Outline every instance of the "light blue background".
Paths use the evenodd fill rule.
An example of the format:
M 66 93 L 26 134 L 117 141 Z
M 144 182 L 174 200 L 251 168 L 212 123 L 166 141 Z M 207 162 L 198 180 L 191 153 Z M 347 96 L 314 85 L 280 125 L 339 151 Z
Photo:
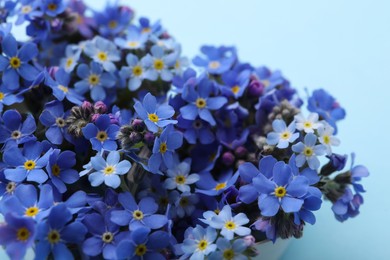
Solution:
M 363 181 L 367 191 L 360 215 L 342 224 L 335 220 L 327 202 L 317 214 L 317 224 L 313 226 L 306 226 L 303 239 L 293 240 L 283 259 L 382 259 L 390 259 L 389 231 L 390 207 L 390 172 L 387 167 L 389 156 L 387 150 L 390 144 L 390 99 L 390 1 L 382 0 L 320 0 L 282 0 L 241 0 L 240 2 L 231 0 L 200 0 L 194 1 L 172 0 L 160 1 L 152 0 L 121 1 L 134 8 L 137 14 L 149 17 L 153 20 L 161 19 L 163 24 L 182 44 L 184 54 L 189 57 L 196 55 L 200 46 L 204 44 L 227 45 L 235 45 L 238 49 L 240 59 L 256 65 L 266 65 L 274 69 L 280 69 L 304 97 L 305 86 L 311 91 L 322 86 L 332 93 L 347 110 L 347 118 L 339 124 L 339 137 L 342 143 L 336 152 L 343 153 L 357 152 L 357 162 L 366 165 L 370 170 L 371 176 Z M 97 8 L 105 1 L 88 0 Z
M 357 152 L 357 163 L 366 164 L 372 175 L 363 182 L 368 192 L 364 195 L 365 202 L 358 217 L 341 224 L 335 220 L 327 202 L 317 214 L 317 224 L 306 227 L 303 238 L 292 242 L 283 259 L 319 259 L 390 259 L 389 233 L 390 211 L 390 172 L 387 167 L 389 160 L 388 149 L 390 142 L 390 1 L 382 0 L 323 0 L 319 1 L 307 0 L 251 0 L 221 0 L 173 1 L 134 0 L 125 2 L 133 6 L 138 15 L 144 15 L 154 19 L 161 19 L 164 25 L 182 44 L 184 54 L 191 58 L 198 53 L 199 46 L 206 44 L 215 44 L 236 45 L 241 60 L 250 62 L 255 65 L 267 65 L 274 69 L 280 69 L 304 97 L 304 87 L 311 90 L 322 87 L 331 92 L 347 110 L 347 118 L 339 124 L 339 137 L 342 142 L 337 151 L 341 153 Z

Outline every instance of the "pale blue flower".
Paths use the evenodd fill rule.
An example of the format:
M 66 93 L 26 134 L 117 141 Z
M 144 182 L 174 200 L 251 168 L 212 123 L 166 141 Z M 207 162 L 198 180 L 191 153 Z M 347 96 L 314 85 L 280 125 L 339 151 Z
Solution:
M 94 156 L 96 157 L 91 158 L 91 162 L 92 166 L 96 171 L 91 173 L 88 177 L 89 181 L 90 181 L 92 186 L 98 186 L 104 182 L 108 187 L 116 188 L 120 186 L 121 181 L 119 175 L 124 175 L 129 171 L 131 167 L 131 163 L 126 160 L 120 160 L 120 155 L 118 151 L 113 151 L 108 154 L 106 161 L 101 155 Z
M 288 147 L 290 143 L 292 143 L 299 137 L 299 133 L 295 133 L 295 123 L 294 121 L 290 123 L 288 127 L 287 127 L 285 122 L 281 119 L 277 119 L 273 121 L 272 125 L 274 132 L 268 133 L 267 138 L 267 144 L 272 145 L 276 145 L 277 148 L 283 149 Z
M 188 158 L 182 162 L 175 165 L 174 167 L 167 170 L 167 174 L 168 178 L 165 180 L 164 187 L 169 190 L 176 189 L 182 192 L 190 192 L 190 187 L 189 185 L 194 183 L 198 181 L 199 179 L 199 175 L 197 174 L 189 174 L 191 169 L 191 160 L 192 159 Z
M 319 156 L 324 155 L 326 151 L 326 147 L 322 144 L 316 145 L 317 140 L 317 136 L 311 133 L 308 133 L 304 138 L 304 142 L 299 142 L 299 143 L 292 146 L 292 150 L 297 153 L 299 153 L 296 157 L 296 163 L 298 167 L 301 167 L 307 162 L 310 168 L 314 170 L 318 169 L 320 165 L 320 160 L 316 157 Z
M 102 64 L 103 68 L 108 72 L 112 72 L 116 70 L 115 62 L 120 60 L 120 53 L 117 49 L 114 43 L 110 41 L 99 36 L 96 36 L 95 38 L 85 44 L 84 50 L 85 54 L 92 58 L 96 62 Z

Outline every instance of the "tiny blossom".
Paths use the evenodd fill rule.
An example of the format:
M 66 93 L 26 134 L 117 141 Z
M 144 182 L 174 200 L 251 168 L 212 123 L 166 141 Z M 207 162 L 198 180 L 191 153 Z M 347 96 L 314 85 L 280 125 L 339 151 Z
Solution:
M 130 53 L 126 56 L 126 61 L 128 66 L 123 66 L 119 72 L 120 76 L 126 79 L 129 78 L 128 83 L 128 89 L 131 91 L 135 91 L 140 88 L 143 81 L 145 79 L 146 73 L 147 68 L 151 65 L 148 60 L 143 57 L 140 61 L 138 57 Z
M 176 54 L 174 53 L 169 54 L 165 55 L 163 49 L 159 46 L 156 45 L 151 48 L 151 55 L 146 56 L 147 62 L 151 65 L 147 72 L 146 73 L 145 78 L 149 79 L 149 80 L 153 81 L 157 80 L 159 76 L 160 76 L 163 81 L 171 81 L 173 77 L 173 75 L 171 71 L 170 72 L 170 67 L 173 67 L 176 61 Z
M 243 260 L 249 258 L 243 254 L 244 252 L 247 248 L 247 246 L 244 239 L 239 239 L 232 241 L 229 240 L 225 238 L 218 238 L 216 243 L 217 247 L 217 251 L 212 253 L 209 258 L 211 260 L 218 260 L 222 259 L 227 260 Z
M 332 134 L 334 134 L 334 128 L 330 125 L 327 123 L 323 122 L 323 125 L 319 126 L 317 130 L 319 138 L 318 136 L 318 138 L 319 142 L 325 146 L 327 155 L 330 156 L 332 153 L 332 146 L 337 146 L 340 144 L 340 140 Z
M 316 113 L 310 113 L 308 117 L 306 118 L 301 114 L 295 116 L 296 124 L 296 128 L 301 131 L 303 130 L 306 133 L 314 133 L 314 130 L 318 129 L 318 127 L 322 124 L 317 120 L 319 119 L 319 115 Z
M 120 160 L 120 155 L 118 151 L 113 151 L 108 154 L 106 161 L 102 156 L 98 155 L 92 158 L 91 159 L 91 165 L 95 171 L 91 173 L 88 177 L 89 181 L 90 181 L 92 186 L 97 186 L 103 183 L 108 186 L 114 188 L 118 188 L 121 182 L 121 181 L 118 175 L 124 175 L 129 171 L 131 167 L 131 163 L 126 160 Z
M 290 123 L 288 127 L 286 125 L 284 121 L 279 119 L 275 119 L 272 124 L 274 131 L 275 132 L 268 133 L 267 138 L 267 143 L 270 145 L 276 145 L 277 148 L 283 149 L 288 147 L 289 143 L 293 143 L 299 136 L 299 133 L 295 133 L 295 123 L 294 121 Z
M 112 72 L 116 70 L 115 62 L 120 60 L 120 56 L 115 44 L 110 41 L 99 36 L 96 36 L 94 39 L 86 43 L 84 50 L 84 52 L 96 62 L 102 64 L 103 68 L 108 72 Z
M 190 191 L 190 187 L 189 185 L 194 183 L 198 181 L 199 179 L 199 175 L 197 174 L 190 174 L 191 159 L 187 159 L 182 162 L 178 164 L 173 168 L 171 168 L 167 170 L 167 174 L 168 178 L 165 180 L 164 187 L 168 189 L 177 189 L 182 192 L 188 192 Z
M 320 165 L 320 160 L 316 157 L 319 156 L 324 155 L 326 151 L 326 146 L 322 145 L 323 144 L 316 145 L 317 140 L 317 136 L 311 133 L 307 133 L 304 138 L 304 142 L 299 142 L 299 143 L 292 146 L 292 150 L 297 153 L 299 153 L 296 157 L 296 163 L 298 167 L 302 166 L 307 162 L 310 168 L 314 170 L 318 169 Z
M 219 213 L 219 214 L 211 218 L 210 222 L 210 226 L 217 229 L 221 229 L 221 233 L 227 240 L 232 240 L 235 234 L 241 236 L 245 236 L 251 234 L 251 229 L 242 226 L 250 222 L 245 213 L 240 213 L 232 217 L 232 210 L 230 206 L 226 204 Z
M 217 234 L 216 230 L 211 227 L 204 228 L 198 224 L 195 228 L 190 227 L 190 228 L 186 230 L 185 235 L 185 239 L 181 245 L 182 251 L 183 249 L 184 255 L 180 259 L 189 259 L 191 260 L 204 259 L 204 257 L 215 251 L 217 247 L 215 243 L 215 239 L 217 238 Z

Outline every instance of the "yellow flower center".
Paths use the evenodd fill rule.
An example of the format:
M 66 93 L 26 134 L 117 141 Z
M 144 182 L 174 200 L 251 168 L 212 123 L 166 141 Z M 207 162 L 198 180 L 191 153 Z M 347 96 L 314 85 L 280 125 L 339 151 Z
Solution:
M 326 136 L 323 136 L 323 140 L 325 144 L 330 144 L 330 137 L 328 135 L 324 135 Z
M 24 164 L 24 168 L 27 170 L 31 170 L 35 168 L 36 164 L 33 160 L 27 160 Z
M 305 123 L 304 121 L 304 127 L 307 128 L 311 128 L 312 127 L 312 123 L 310 121 L 306 121 Z
M 72 58 L 68 58 L 66 61 L 66 68 L 69 68 L 73 63 L 73 59 Z
M 106 53 L 101 51 L 102 52 L 98 52 L 97 57 L 99 60 L 103 62 L 107 60 L 107 58 L 108 58 Z
M 234 250 L 232 249 L 227 249 L 225 250 L 224 250 L 223 254 L 223 258 L 229 260 L 233 259 L 234 257 Z
M 180 62 L 178 59 L 175 63 L 175 66 L 173 66 L 177 69 L 181 68 L 180 67 Z
M 286 194 L 286 189 L 284 187 L 280 186 L 276 188 L 275 189 L 275 196 L 279 198 L 281 198 L 285 196 Z
M 57 9 L 57 5 L 53 3 L 50 3 L 50 5 L 49 3 L 47 7 L 49 9 L 47 10 L 54 11 Z
M 18 57 L 14 56 L 16 57 L 12 57 L 9 62 L 11 67 L 14 69 L 18 69 L 21 65 L 21 61 Z
M 222 182 L 224 183 L 219 183 L 215 186 L 215 190 L 217 190 L 217 191 L 225 188 L 226 186 L 226 182 Z
M 138 256 L 142 256 L 147 252 L 147 248 L 146 245 L 142 244 L 141 244 L 137 246 L 135 250 L 135 254 Z
M 51 230 L 48 234 L 47 239 L 51 244 L 55 244 L 59 242 L 61 237 L 58 231 L 56 230 Z
M 221 62 L 215 61 L 211 61 L 209 64 L 209 68 L 211 69 L 215 69 L 219 68 L 221 64 L 219 63 Z
M 167 150 L 167 146 L 165 142 L 162 142 L 160 145 L 159 149 L 160 153 L 164 154 Z
M 162 70 L 164 67 L 164 62 L 160 59 L 156 59 L 154 62 L 154 68 L 157 70 Z
M 135 210 L 133 213 L 133 218 L 137 220 L 142 220 L 144 216 L 142 211 L 138 210 Z
M 114 237 L 114 235 L 110 232 L 106 232 L 102 234 L 102 241 L 105 243 L 111 243 L 113 241 Z
M 23 241 L 25 241 L 30 237 L 30 233 L 28 229 L 24 227 L 18 229 L 16 234 L 17 240 L 25 242 Z
M 97 140 L 101 142 L 104 142 L 108 137 L 107 133 L 104 131 L 99 131 L 96 136 Z
M 29 217 L 33 217 L 37 215 L 39 212 L 39 208 L 35 206 L 31 207 L 30 207 L 26 209 L 25 214 L 25 215 Z
M 286 140 L 288 140 L 290 137 L 291 136 L 290 132 L 286 131 L 282 133 L 281 132 L 280 138 Z
M 204 239 L 203 239 L 199 241 L 197 247 L 200 251 L 202 251 L 206 250 L 208 245 L 208 241 Z
M 156 123 L 159 119 L 159 117 L 154 113 L 150 113 L 152 114 L 148 114 L 148 116 L 149 120 L 153 122 L 154 123 Z
M 265 88 L 269 86 L 270 85 L 270 81 L 268 80 L 261 80 L 261 82 Z
M 3 92 L 0 92 L 0 101 L 4 99 L 5 95 Z
M 197 98 L 196 102 L 195 103 L 198 108 L 204 108 L 207 104 L 206 100 L 202 98 Z
M 21 132 L 18 130 L 16 130 L 12 132 L 11 137 L 12 139 L 16 139 L 15 140 L 20 138 L 21 136 Z
M 109 22 L 108 25 L 109 28 L 113 29 L 117 27 L 117 21 L 113 20 Z
M 229 221 L 225 222 L 225 228 L 229 230 L 234 230 L 236 228 L 236 224 L 232 221 Z
M 113 166 L 106 166 L 104 170 L 103 171 L 105 175 L 110 175 L 115 172 L 115 167 Z
M 180 185 L 185 184 L 186 179 L 185 176 L 181 175 L 177 175 L 175 179 L 176 183 Z
M 214 210 L 214 214 L 215 212 L 218 216 L 221 210 L 218 208 Z
M 237 84 L 236 86 L 232 87 L 232 89 L 231 89 L 234 94 L 237 94 L 239 92 L 240 88 Z
M 138 76 L 137 77 L 141 75 L 143 72 L 143 70 L 141 66 L 137 65 L 138 66 L 134 66 L 132 71 L 134 76 Z
M 313 155 L 313 149 L 310 147 L 305 147 L 303 152 L 305 156 L 309 157 Z
M 147 33 L 151 31 L 151 28 L 147 27 L 146 27 L 142 29 L 142 33 Z
M 91 74 L 88 79 L 89 84 L 94 86 L 96 85 L 100 82 L 100 78 L 99 75 L 93 74 Z
M 29 5 L 26 5 L 21 8 L 21 12 L 24 14 L 30 13 L 32 9 L 33 8 Z
M 132 48 L 138 47 L 139 46 L 139 42 L 137 41 L 131 41 L 127 42 L 127 45 Z
M 58 88 L 65 93 L 68 93 L 69 91 L 68 87 L 61 85 L 59 85 Z
M 56 163 L 54 166 L 53 164 L 51 171 L 52 169 L 52 174 L 57 177 L 60 175 L 60 168 Z

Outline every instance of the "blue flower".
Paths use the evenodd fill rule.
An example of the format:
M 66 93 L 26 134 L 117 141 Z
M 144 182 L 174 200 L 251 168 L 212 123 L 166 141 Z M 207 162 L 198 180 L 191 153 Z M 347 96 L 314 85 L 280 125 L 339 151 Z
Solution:
M 245 214 L 246 213 L 240 213 L 232 217 L 232 211 L 230 205 L 225 205 L 219 214 L 213 217 L 212 218 L 209 223 L 210 226 L 216 229 L 221 229 L 221 235 L 225 237 L 226 239 L 231 240 L 234 238 L 234 234 L 241 236 L 245 236 L 250 234 L 251 230 L 243 225 L 249 223 L 249 220 Z
M 10 34 L 3 39 L 1 44 L 3 53 L 7 56 L 5 57 L 0 54 L 0 72 L 3 72 L 2 79 L 3 83 L 7 85 L 7 88 L 11 90 L 15 90 L 19 88 L 19 76 L 28 81 L 33 81 L 38 74 L 38 70 L 34 67 L 27 63 L 31 60 L 38 55 L 38 49 L 34 43 L 25 43 L 18 51 L 18 45 L 16 39 Z
M 188 192 L 190 191 L 190 187 L 189 185 L 193 184 L 199 180 L 199 175 L 197 174 L 190 174 L 191 166 L 191 160 L 192 159 L 188 158 L 186 159 L 180 163 L 176 164 L 174 167 L 167 170 L 167 179 L 165 180 L 164 187 L 169 190 L 176 189 L 182 192 Z
M 95 12 L 94 21 L 98 22 L 97 23 L 99 32 L 102 36 L 106 37 L 111 36 L 115 36 L 122 32 L 129 24 L 134 14 L 133 10 L 129 8 L 124 8 L 123 6 L 119 6 L 117 2 L 112 3 L 108 3 L 105 8 L 102 12 Z
M 134 108 L 139 117 L 145 121 L 143 122 L 147 125 L 148 130 L 154 133 L 158 132 L 159 128 L 163 128 L 170 124 L 175 124 L 178 122 L 175 120 L 169 120 L 175 113 L 174 109 L 170 106 L 165 104 L 159 106 L 155 97 L 148 92 L 144 97 L 142 104 L 138 101 L 134 104 Z
M 210 94 L 214 91 L 214 87 L 213 83 L 206 78 L 203 78 L 199 83 L 196 90 L 192 85 L 187 85 L 183 92 L 182 98 L 189 103 L 179 109 L 183 118 L 189 120 L 195 120 L 198 115 L 202 119 L 214 126 L 216 123 L 210 111 L 219 109 L 227 102 L 226 98 L 221 96 L 217 97 L 210 97 Z
M 294 213 L 294 223 L 297 225 L 302 225 L 301 221 L 314 225 L 316 221 L 316 219 L 312 211 L 316 211 L 316 210 L 320 209 L 322 203 L 321 199 L 322 195 L 321 191 L 317 188 L 313 187 L 309 187 L 308 193 L 304 197 L 304 202 L 301 209 L 297 212 Z
M 65 11 L 66 7 L 66 5 L 64 1 L 62 0 L 42 0 L 41 4 L 41 8 L 43 12 L 47 15 L 51 17 L 55 17 Z
M 113 151 L 108 154 L 106 161 L 101 155 L 94 156 L 96 157 L 91 158 L 91 162 L 92 166 L 95 171 L 91 173 L 88 177 L 89 181 L 90 181 L 92 186 L 98 186 L 104 182 L 107 186 L 114 188 L 119 188 L 121 181 L 119 175 L 124 175 L 129 171 L 131 167 L 131 163 L 126 160 L 120 160 L 120 153 L 117 151 Z
M 181 115 L 178 118 L 178 127 L 185 130 L 183 134 L 188 143 L 192 144 L 196 144 L 196 143 L 198 139 L 201 144 L 210 144 L 214 142 L 215 141 L 215 137 L 211 129 L 211 127 L 209 123 L 199 118 L 198 118 L 194 120 L 188 120 L 184 119 Z
M 163 48 L 155 44 L 151 49 L 152 56 L 149 55 L 145 56 L 145 61 L 152 66 L 147 70 L 145 77 L 146 78 L 152 81 L 156 81 L 159 75 L 163 81 L 172 81 L 173 75 L 169 68 L 175 65 L 177 54 L 175 53 L 164 55 L 164 51 Z
M 336 137 L 333 135 L 335 129 L 327 123 L 325 122 L 327 121 L 323 121 L 321 125 L 317 128 L 318 138 L 319 142 L 325 146 L 327 155 L 330 156 L 332 153 L 332 146 L 337 146 L 340 144 L 340 140 Z
M 146 72 L 147 68 L 151 65 L 145 57 L 143 57 L 139 62 L 139 58 L 133 54 L 129 53 L 126 57 L 126 61 L 128 65 L 129 66 L 124 66 L 122 67 L 120 72 L 119 73 L 121 77 L 125 79 L 129 78 L 128 84 L 128 88 L 131 92 L 132 91 L 138 90 L 146 76 Z
M 314 91 L 312 95 L 308 100 L 308 107 L 307 107 L 309 111 L 317 113 L 325 120 L 335 129 L 335 133 L 337 133 L 337 129 L 336 122 L 340 120 L 345 118 L 346 112 L 339 104 L 334 97 L 329 94 L 329 93 L 322 89 L 319 89 Z
M 295 118 L 296 124 L 296 128 L 301 131 L 303 130 L 306 133 L 314 133 L 314 131 L 318 129 L 318 128 L 323 124 L 318 121 L 319 119 L 319 115 L 316 113 L 310 113 L 308 117 L 306 118 L 301 114 L 296 115 Z
M 110 72 L 114 72 L 116 69 L 115 62 L 120 60 L 120 54 L 116 47 L 114 43 L 110 41 L 99 36 L 95 36 L 92 40 L 87 42 L 83 50 L 84 50 L 85 54 L 92 58 L 96 62 L 101 64 L 106 71 Z
M 223 94 L 230 97 L 232 96 L 236 99 L 240 98 L 244 93 L 246 89 L 249 84 L 250 76 L 250 72 L 249 70 L 245 70 L 239 73 L 234 71 L 229 71 L 223 74 L 222 73 L 222 78 L 224 85 L 221 85 L 220 87 Z
M 73 45 L 69 45 L 66 47 L 65 54 L 65 58 L 61 59 L 61 67 L 63 67 L 66 72 L 69 73 L 73 71 L 77 64 L 80 58 L 81 51 L 77 46 Z
M 360 213 L 359 210 L 361 204 L 363 204 L 363 198 L 361 194 L 359 193 L 353 194 L 352 190 L 350 188 L 346 188 L 344 193 L 332 206 L 332 211 L 334 212 L 335 216 L 338 221 L 343 222 L 349 218 L 352 218 L 356 216 Z
M 77 74 L 82 80 L 75 83 L 75 90 L 81 94 L 85 94 L 88 90 L 93 101 L 98 101 L 105 100 L 106 96 L 105 88 L 111 88 L 115 86 L 116 80 L 114 76 L 110 73 L 104 72 L 100 64 L 95 62 L 91 62 L 90 68 L 85 64 L 80 64 L 77 69 Z
M 65 120 L 67 115 L 64 113 L 63 104 L 55 99 L 54 101 L 48 102 L 45 106 L 45 108 L 39 118 L 41 123 L 48 128 L 45 132 L 46 138 L 52 143 L 57 145 L 62 144 L 64 135 L 68 140 L 70 137 L 67 131 L 67 125 Z
M 143 34 L 150 35 L 150 34 L 159 35 L 162 33 L 163 29 L 161 25 L 160 21 L 156 21 L 155 23 L 151 24 L 149 19 L 145 17 L 140 17 L 139 20 L 141 31 Z
M 117 149 L 116 136 L 119 130 L 119 126 L 115 124 L 111 124 L 111 121 L 109 115 L 100 115 L 95 123 L 90 123 L 85 126 L 82 131 L 86 139 L 90 140 L 92 144 L 92 148 L 97 151 L 101 151 L 103 149 L 109 151 L 113 151 Z
M 17 20 L 16 19 L 15 25 L 19 25 L 23 24 L 26 20 L 30 21 L 37 17 L 41 17 L 43 13 L 38 9 L 40 5 L 41 4 L 37 1 L 33 0 L 24 0 L 20 1 L 22 5 L 19 8 Z
M 218 260 L 222 259 L 231 260 L 243 260 L 249 258 L 243 254 L 246 249 L 247 249 L 247 245 L 243 239 L 239 239 L 232 241 L 229 240 L 225 238 L 218 238 L 216 243 L 217 247 L 217 251 L 212 253 L 208 258 L 208 259 L 213 260 Z
M 46 259 L 52 252 L 54 259 L 74 259 L 73 255 L 66 245 L 67 243 L 72 244 L 80 244 L 84 239 L 87 229 L 80 221 L 72 221 L 72 215 L 65 204 L 59 204 L 51 209 L 50 213 L 47 220 L 38 224 L 36 237 L 38 241 L 35 249 L 36 259 Z
M 4 108 L 4 104 L 5 106 L 9 106 L 16 103 L 20 103 L 23 102 L 24 98 L 22 94 L 24 93 L 23 91 L 15 92 L 14 90 L 10 90 L 3 84 L 1 84 L 0 87 L 0 112 L 2 112 Z
M 162 227 L 166 224 L 168 220 L 165 215 L 155 214 L 158 210 L 158 206 L 154 199 L 150 197 L 146 197 L 140 200 L 138 205 L 130 192 L 120 193 L 118 199 L 120 203 L 124 208 L 124 210 L 119 210 L 111 212 L 111 221 L 121 226 L 128 226 L 130 231 L 134 231 L 142 227 L 146 227 L 150 229 L 158 229 Z
M 198 224 L 195 228 L 190 227 L 186 230 L 185 234 L 185 238 L 181 246 L 182 251 L 183 250 L 184 254 L 180 259 L 190 259 L 192 260 L 203 259 L 211 253 L 215 251 L 217 247 L 214 243 L 217 237 L 217 231 L 211 227 L 204 228 Z
M 173 216 L 177 216 L 182 219 L 185 215 L 190 216 L 192 215 L 196 208 L 196 204 L 199 202 L 199 198 L 197 194 L 192 194 L 189 192 L 184 192 L 180 194 L 179 193 L 178 191 L 174 191 L 169 194 L 170 199 L 173 203 L 175 207 L 170 208 L 172 213 L 173 211 Z
M 62 151 L 58 149 L 54 149 L 52 153 L 49 158 L 49 161 L 46 167 L 46 169 L 53 184 L 61 194 L 62 193 L 66 192 L 67 188 L 65 184 L 71 184 L 75 182 L 79 179 L 79 175 L 77 171 L 71 168 L 76 165 L 75 153 L 71 151 Z
M 85 216 L 82 222 L 87 227 L 89 232 L 92 236 L 86 239 L 83 243 L 82 247 L 83 253 L 89 256 L 97 256 L 103 253 L 104 259 L 116 259 L 116 249 L 119 242 L 123 239 L 129 237 L 129 232 L 120 232 L 119 226 L 111 222 L 108 217 L 108 214 L 104 217 L 96 213 L 92 213 Z
M 0 226 L 0 244 L 5 248 L 6 252 L 11 259 L 24 259 L 27 249 L 33 246 L 35 238 L 35 224 L 34 220 L 27 218 L 18 216 L 14 214 L 10 213 L 5 215 L 5 224 Z
M 295 123 L 294 121 L 290 123 L 288 127 L 287 127 L 285 122 L 284 121 L 280 119 L 275 119 L 272 124 L 274 131 L 275 132 L 268 133 L 267 138 L 267 143 L 270 145 L 276 145 L 277 148 L 282 149 L 289 147 L 289 143 L 293 143 L 299 136 L 299 133 L 295 133 Z
M 169 246 L 170 238 L 168 233 L 163 231 L 156 231 L 150 234 L 150 229 L 144 228 L 141 227 L 131 232 L 130 239 L 123 239 L 118 245 L 116 252 L 118 259 L 130 259 L 139 260 L 146 259 L 161 260 L 166 259 L 160 252 L 165 249 Z
M 259 193 L 258 205 L 261 211 L 261 215 L 269 217 L 275 216 L 281 207 L 285 213 L 290 213 L 300 211 L 304 201 L 302 198 L 307 192 L 309 187 L 307 178 L 303 176 L 294 177 L 290 166 L 282 162 L 277 162 L 273 168 L 273 180 L 271 180 L 262 174 L 257 175 L 253 180 L 253 184 Z
M 11 181 L 17 182 L 21 182 L 25 180 L 39 183 L 43 183 L 49 178 L 43 169 L 47 165 L 51 151 L 50 150 L 42 155 L 43 149 L 42 143 L 31 141 L 24 144 L 22 152 L 18 147 L 13 147 L 5 151 L 3 157 L 4 162 L 10 166 L 5 169 L 4 173 L 6 178 Z
M 211 196 L 215 196 L 219 195 L 226 190 L 235 184 L 239 176 L 239 172 L 237 171 L 233 176 L 233 172 L 232 170 L 228 170 L 228 171 L 222 173 L 216 181 L 210 172 L 200 172 L 199 175 L 200 179 L 199 180 L 196 184 L 197 187 L 196 192 L 204 194 Z
M 237 58 L 236 51 L 234 47 L 222 47 L 224 46 L 218 48 L 213 46 L 201 46 L 201 51 L 206 57 L 204 58 L 197 56 L 193 59 L 193 63 L 197 66 L 204 67 L 209 73 L 214 74 L 222 74 L 230 69 Z
M 314 170 L 318 169 L 320 165 L 320 160 L 316 157 L 319 156 L 324 155 L 326 151 L 326 147 L 324 145 L 320 144 L 316 145 L 317 140 L 317 136 L 311 133 L 307 134 L 306 134 L 304 138 L 304 142 L 299 142 L 299 143 L 292 146 L 292 150 L 297 153 L 299 153 L 296 158 L 296 163 L 298 167 L 301 167 L 307 162 L 310 168 Z
M 176 149 L 181 148 L 183 140 L 183 136 L 180 132 L 173 130 L 173 125 L 168 125 L 161 134 L 160 137 L 156 137 L 154 143 L 152 152 L 153 152 L 149 159 L 148 164 L 149 170 L 153 173 L 157 173 L 161 165 L 165 165 L 168 168 L 172 168 L 174 163 L 173 158 L 174 153 Z
M 146 34 L 141 33 L 140 29 L 134 26 L 131 26 L 127 31 L 125 38 L 115 38 L 114 42 L 121 48 L 124 49 L 128 49 L 132 50 L 137 49 L 144 49 L 146 41 L 147 41 L 148 37 Z
M 74 104 L 81 105 L 83 99 L 84 99 L 80 94 L 76 93 L 74 89 L 69 87 L 70 79 L 70 75 L 62 68 L 60 68 L 55 74 L 55 79 L 56 80 L 52 79 L 50 75 L 46 75 L 46 77 L 45 84 L 51 88 L 53 92 L 53 94 L 59 101 L 63 101 L 65 98 Z
M 33 185 L 27 184 L 23 184 L 18 186 L 15 190 L 14 195 L 2 201 L 1 207 L 1 211 L 3 214 L 12 213 L 16 214 L 20 216 L 29 217 L 34 219 L 39 222 L 48 215 L 49 211 L 54 204 L 53 195 L 53 191 L 50 185 L 46 184 L 40 187 L 39 200 L 38 199 L 38 194 L 36 189 Z
M 24 122 L 22 122 L 22 117 L 17 110 L 8 110 L 4 112 L 2 117 L 4 124 L 0 126 L 0 143 L 13 144 L 22 144 L 36 139 L 33 134 L 36 129 L 36 125 L 34 117 L 30 114 L 28 114 Z

